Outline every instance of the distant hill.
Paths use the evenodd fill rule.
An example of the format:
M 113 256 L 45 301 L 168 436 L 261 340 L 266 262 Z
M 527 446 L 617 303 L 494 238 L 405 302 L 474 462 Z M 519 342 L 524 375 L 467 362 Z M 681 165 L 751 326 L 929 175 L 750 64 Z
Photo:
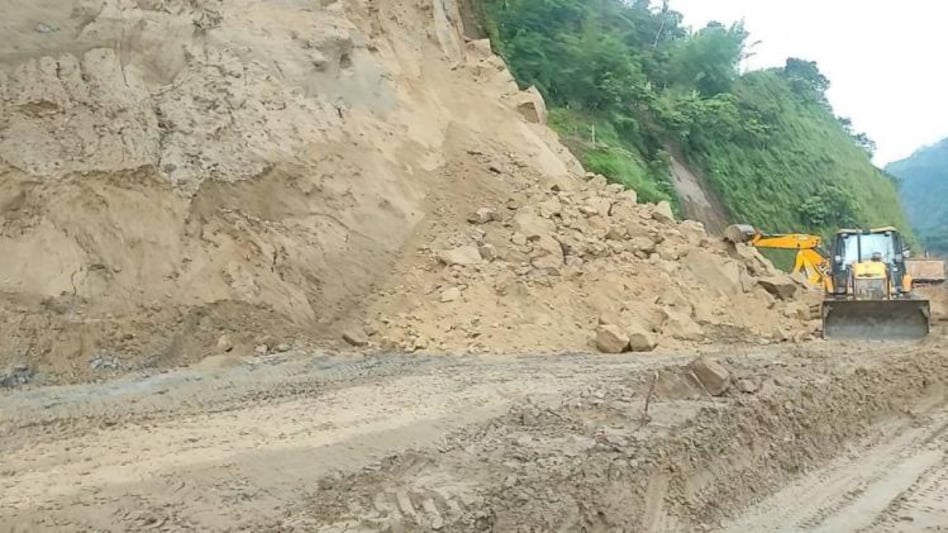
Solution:
M 948 186 L 948 137 L 936 144 L 919 149 L 911 157 L 889 164 L 885 170 L 900 181 L 899 192 L 911 224 L 916 231 L 924 247 L 933 253 L 948 254 Z

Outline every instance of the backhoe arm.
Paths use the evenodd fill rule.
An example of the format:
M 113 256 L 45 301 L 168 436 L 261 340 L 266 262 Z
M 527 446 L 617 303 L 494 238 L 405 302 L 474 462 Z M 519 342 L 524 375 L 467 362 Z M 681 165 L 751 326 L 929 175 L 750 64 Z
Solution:
M 822 241 L 821 237 L 813 235 L 803 234 L 794 234 L 766 235 L 758 233 L 748 243 L 757 247 L 764 248 L 806 250 L 814 250 L 818 248 Z
M 814 285 L 821 285 L 825 288 L 830 281 L 828 260 L 820 250 L 822 238 L 817 235 L 795 233 L 791 234 L 763 234 L 754 227 L 746 225 L 733 225 L 725 230 L 725 239 L 735 243 L 744 243 L 760 248 L 797 250 L 794 267 L 792 273 L 798 273 L 804 271 L 809 282 Z

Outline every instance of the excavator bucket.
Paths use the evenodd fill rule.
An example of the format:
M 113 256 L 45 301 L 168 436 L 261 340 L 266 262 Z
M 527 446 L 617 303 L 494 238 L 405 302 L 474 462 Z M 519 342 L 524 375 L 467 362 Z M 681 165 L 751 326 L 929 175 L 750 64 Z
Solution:
M 745 243 L 751 241 L 757 232 L 753 226 L 740 224 L 736 224 L 725 228 L 724 235 L 725 240 L 734 243 Z
M 903 300 L 825 300 L 822 305 L 823 335 L 825 339 L 882 340 L 912 340 L 926 337 L 930 331 L 930 301 L 923 299 L 905 299 Z

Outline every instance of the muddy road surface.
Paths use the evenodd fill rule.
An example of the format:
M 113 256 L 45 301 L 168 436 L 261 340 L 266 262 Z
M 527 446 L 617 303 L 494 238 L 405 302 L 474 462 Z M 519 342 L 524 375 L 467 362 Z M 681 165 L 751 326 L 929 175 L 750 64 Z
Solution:
M 803 477 L 748 511 L 725 527 L 723 531 L 803 531 L 836 532 L 842 531 L 887 532 L 948 531 L 948 405 L 941 396 L 918 404 L 912 417 L 891 420 L 878 425 L 871 437 L 857 443 L 829 465 Z
M 776 529 L 789 525 L 829 527 L 854 515 L 881 531 L 943 522 L 939 482 L 945 474 L 943 393 L 948 367 L 938 355 L 945 345 L 931 342 L 911 345 L 797 345 L 704 348 L 703 353 L 726 372 L 723 392 L 689 364 L 697 353 L 643 357 L 584 355 L 453 357 L 391 355 L 355 359 L 307 354 L 286 354 L 254 359 L 213 359 L 191 368 L 148 377 L 129 377 L 107 383 L 13 390 L 0 395 L 0 524 L 9 531 L 477 531 L 634 530 L 661 531 Z M 784 502 L 802 499 L 812 506 L 789 513 Z
M 606 383 L 624 378 L 629 372 L 667 363 L 675 359 L 594 358 L 581 356 L 464 358 L 393 356 L 353 360 L 293 355 L 253 361 L 218 360 L 190 369 L 143 379 L 130 378 L 106 384 L 56 387 L 6 394 L 0 419 L 3 465 L 0 474 L 0 522 L 27 529 L 88 528 L 115 530 L 164 527 L 208 530 L 276 523 L 288 507 L 301 501 L 327 475 L 359 468 L 406 449 L 431 447 L 450 432 L 499 416 L 513 403 L 528 397 L 556 396 L 588 383 Z

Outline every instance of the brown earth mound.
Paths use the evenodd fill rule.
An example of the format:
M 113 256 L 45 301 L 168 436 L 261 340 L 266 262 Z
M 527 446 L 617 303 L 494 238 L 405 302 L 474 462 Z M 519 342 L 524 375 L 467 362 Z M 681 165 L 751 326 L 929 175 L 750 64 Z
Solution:
M 590 348 L 599 316 L 619 327 L 690 341 L 743 331 L 780 339 L 791 335 L 780 307 L 753 279 L 777 274 L 751 250 L 728 251 L 693 223 L 674 224 L 666 209 L 635 204 L 633 193 L 606 187 L 600 178 L 589 178 L 543 123 L 546 114 L 536 91 L 519 91 L 505 67 L 484 41 L 466 42 L 455 5 L 439 1 L 384 0 L 365 5 L 259 0 L 75 0 L 59 2 L 13 1 L 0 24 L 6 38 L 0 45 L 0 316 L 6 327 L 0 341 L 0 365 L 36 370 L 56 379 L 86 379 L 103 370 L 126 370 L 192 362 L 225 349 L 250 353 L 258 345 L 341 343 L 344 330 L 363 344 L 417 349 L 578 350 Z

